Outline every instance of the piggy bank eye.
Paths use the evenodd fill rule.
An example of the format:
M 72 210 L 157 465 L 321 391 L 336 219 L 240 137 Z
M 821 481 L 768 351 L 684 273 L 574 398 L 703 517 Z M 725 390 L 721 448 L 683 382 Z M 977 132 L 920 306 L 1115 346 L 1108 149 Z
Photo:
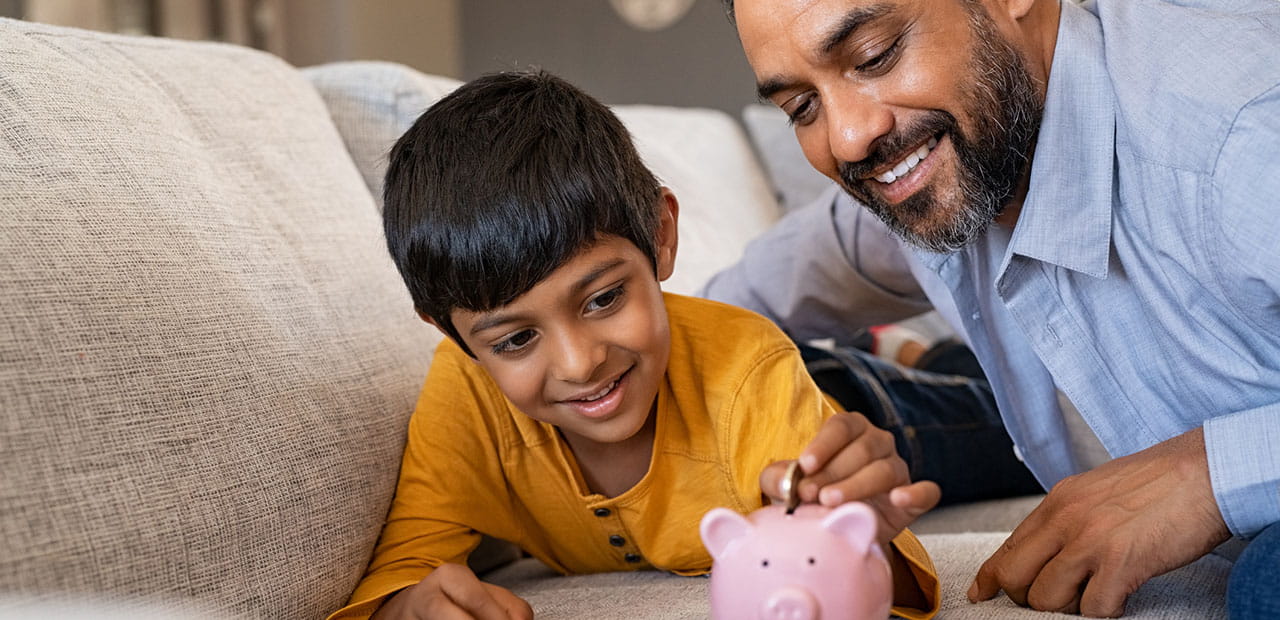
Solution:
M 808 564 L 811 565 L 815 565 L 817 560 L 813 557 L 809 557 L 808 560 Z
M 762 559 L 761 566 L 766 569 L 769 565 L 769 561 L 768 559 L 764 559 L 763 561 Z

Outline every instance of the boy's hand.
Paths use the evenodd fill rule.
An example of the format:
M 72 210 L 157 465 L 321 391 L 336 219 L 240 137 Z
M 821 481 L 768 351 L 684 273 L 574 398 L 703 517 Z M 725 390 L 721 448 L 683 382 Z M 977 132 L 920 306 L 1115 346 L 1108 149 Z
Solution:
M 482 582 L 468 567 L 457 564 L 443 564 L 420 582 L 402 590 L 387 600 L 371 618 L 371 620 L 444 620 L 464 619 L 487 620 L 533 620 L 533 611 L 527 603 L 505 588 Z
M 826 506 L 835 506 L 848 501 L 863 501 L 875 509 L 879 517 L 878 539 L 884 549 L 888 549 L 888 543 L 919 516 L 936 505 L 940 498 L 940 490 L 936 483 L 925 480 L 911 484 L 906 464 L 896 453 L 893 436 L 888 432 L 875 427 L 861 414 L 849 412 L 838 414 L 826 420 L 816 436 L 798 458 L 804 474 L 798 490 L 802 502 L 817 502 Z M 780 461 L 767 466 L 760 476 L 761 489 L 776 503 L 783 502 L 781 483 L 788 462 Z

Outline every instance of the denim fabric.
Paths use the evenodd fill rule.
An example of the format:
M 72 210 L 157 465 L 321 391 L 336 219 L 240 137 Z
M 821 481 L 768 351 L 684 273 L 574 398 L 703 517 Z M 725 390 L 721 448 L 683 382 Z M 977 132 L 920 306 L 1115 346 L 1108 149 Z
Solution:
M 893 364 L 854 347 L 838 347 L 831 351 L 798 344 L 807 368 L 820 388 L 848 410 L 863 413 L 873 424 L 892 433 L 899 453 L 909 467 L 912 480 L 932 480 L 942 487 L 942 504 L 1044 492 L 1027 467 L 1015 456 L 1011 439 L 1004 428 L 989 384 L 978 372 L 976 377 L 916 370 Z M 963 355 L 953 351 L 944 356 L 952 368 L 964 368 Z M 976 371 L 976 362 L 969 367 Z
M 1280 522 L 1269 526 L 1253 539 L 1236 561 L 1228 581 L 1228 617 L 1232 620 L 1256 620 L 1280 618 Z

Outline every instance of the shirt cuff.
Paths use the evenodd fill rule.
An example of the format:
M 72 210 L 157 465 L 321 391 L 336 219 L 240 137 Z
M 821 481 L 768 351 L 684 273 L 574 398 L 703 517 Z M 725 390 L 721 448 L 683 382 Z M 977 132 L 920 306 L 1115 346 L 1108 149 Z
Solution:
M 1214 495 L 1225 523 L 1234 535 L 1250 539 L 1267 526 L 1280 521 L 1280 451 L 1276 448 L 1280 443 L 1280 403 L 1209 419 L 1204 425 L 1204 440 Z
M 893 615 L 909 620 L 928 620 L 939 612 L 941 600 L 940 581 L 928 552 L 910 530 L 905 529 L 891 541 L 892 546 L 906 559 L 913 576 L 925 598 L 927 605 L 927 609 L 917 609 L 899 606 L 895 603 L 892 608 Z

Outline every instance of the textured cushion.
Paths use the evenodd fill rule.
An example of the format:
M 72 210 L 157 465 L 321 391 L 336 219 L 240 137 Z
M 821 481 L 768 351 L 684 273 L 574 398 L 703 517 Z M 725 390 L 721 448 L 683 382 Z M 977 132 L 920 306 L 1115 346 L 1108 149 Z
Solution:
M 399 64 L 373 61 L 358 61 L 327 64 L 303 69 L 303 74 L 310 80 L 329 108 L 332 119 L 381 211 L 383 183 L 390 150 L 398 139 L 430 105 L 459 86 L 461 82 L 449 78 L 424 74 Z
M 535 560 L 524 560 L 490 575 L 487 580 L 508 587 L 531 603 L 539 620 L 590 618 L 628 620 L 702 619 L 708 617 L 707 579 L 681 577 L 659 572 L 623 573 L 561 577 Z M 980 604 L 969 604 L 965 594 L 980 564 L 1004 542 L 1004 533 L 926 535 L 920 538 L 930 552 L 942 582 L 942 604 L 938 619 L 985 620 L 1014 619 L 1043 620 L 1076 618 L 1080 616 L 1032 611 L 1018 607 L 1003 594 Z M 1211 554 L 1188 566 L 1151 580 L 1129 599 L 1124 618 L 1135 620 L 1199 620 L 1225 617 L 1226 579 L 1231 563 Z
M 417 321 L 384 247 L 374 204 L 317 94 L 297 71 L 270 55 L 230 46 L 108 36 L 0 19 L 0 419 L 0 592 L 13 598 L 85 596 L 101 601 L 186 598 L 217 613 L 272 618 L 317 618 L 343 603 L 361 574 L 390 503 L 406 422 L 429 361 L 434 336 Z
M 834 183 L 808 163 L 784 112 L 772 104 L 752 103 L 743 108 L 742 118 L 750 139 L 761 159 L 780 203 L 787 210 L 805 206 L 820 197 Z
M 679 227 L 680 241 L 675 273 L 663 289 L 689 295 L 716 272 L 736 261 L 748 241 L 768 228 L 779 217 L 779 209 L 760 166 L 752 154 L 744 132 L 729 116 L 714 110 L 626 105 L 613 109 L 628 128 L 644 161 L 662 181 L 673 189 L 681 205 Z M 388 152 L 397 139 L 427 107 L 460 84 L 455 80 L 425 75 L 404 66 L 389 63 L 351 62 L 310 67 L 304 71 L 330 106 L 334 120 L 372 191 L 379 196 Z

